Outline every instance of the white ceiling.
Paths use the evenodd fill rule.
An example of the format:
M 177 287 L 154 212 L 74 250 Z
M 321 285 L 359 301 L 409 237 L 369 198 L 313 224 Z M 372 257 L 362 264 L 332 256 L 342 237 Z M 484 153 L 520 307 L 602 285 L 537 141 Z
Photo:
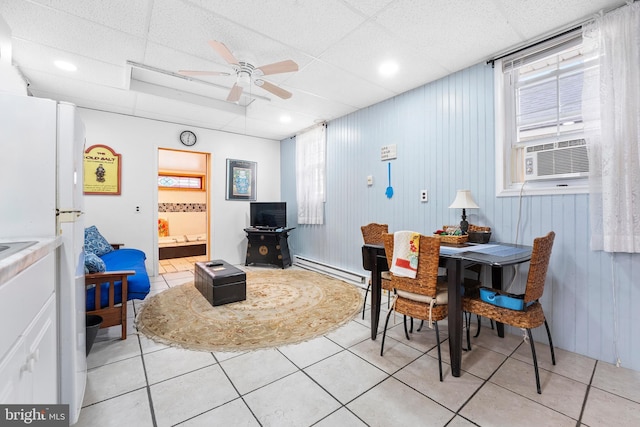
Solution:
M 583 22 L 601 10 L 607 11 L 624 4 L 623 0 L 225 0 L 1 0 L 0 14 L 12 29 L 12 60 L 25 76 L 34 95 L 72 102 L 83 107 L 280 140 L 316 123 L 340 117 L 488 59 L 497 54 Z M 294 93 L 290 99 L 283 100 L 253 85 L 251 94 L 260 95 L 245 109 L 224 101 L 235 80 L 235 75 L 199 78 L 210 84 L 193 83 L 178 77 L 163 77 L 182 89 L 160 96 L 129 90 L 131 70 L 128 61 L 174 73 L 181 69 L 232 71 L 231 67 L 208 45 L 209 40 L 220 40 L 241 60 L 249 59 L 256 67 L 291 58 L 299 64 L 299 72 L 267 76 L 263 79 Z M 395 60 L 400 66 L 398 74 L 390 78 L 381 77 L 376 69 L 383 60 Z M 58 58 L 77 64 L 77 72 L 60 71 L 52 65 Z M 292 118 L 288 124 L 279 120 L 284 114 Z

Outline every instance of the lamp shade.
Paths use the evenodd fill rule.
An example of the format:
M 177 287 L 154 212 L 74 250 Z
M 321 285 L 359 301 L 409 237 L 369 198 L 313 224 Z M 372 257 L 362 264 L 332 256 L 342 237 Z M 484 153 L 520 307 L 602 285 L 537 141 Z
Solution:
M 480 208 L 473 199 L 472 195 L 470 190 L 457 190 L 457 194 L 455 199 L 449 207 L 450 208 L 460 208 L 464 209 L 475 208 Z

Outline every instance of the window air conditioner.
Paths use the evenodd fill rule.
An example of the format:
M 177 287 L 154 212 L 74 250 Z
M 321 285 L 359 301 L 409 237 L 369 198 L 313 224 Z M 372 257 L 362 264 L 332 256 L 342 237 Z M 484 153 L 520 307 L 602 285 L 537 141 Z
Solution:
M 589 166 L 586 143 L 584 139 L 573 140 L 541 144 L 529 146 L 525 148 L 524 163 L 525 181 L 548 179 L 575 178 L 588 176 L 589 170 Z

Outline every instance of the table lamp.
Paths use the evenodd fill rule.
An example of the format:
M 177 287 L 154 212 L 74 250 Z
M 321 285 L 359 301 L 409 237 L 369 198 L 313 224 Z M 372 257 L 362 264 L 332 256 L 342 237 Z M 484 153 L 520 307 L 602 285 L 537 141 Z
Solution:
M 460 228 L 463 234 L 467 234 L 468 226 L 469 225 L 466 219 L 466 208 L 480 208 L 473 199 L 472 195 L 470 190 L 458 190 L 455 199 L 449 207 L 450 208 L 462 208 L 462 220 L 460 223 Z

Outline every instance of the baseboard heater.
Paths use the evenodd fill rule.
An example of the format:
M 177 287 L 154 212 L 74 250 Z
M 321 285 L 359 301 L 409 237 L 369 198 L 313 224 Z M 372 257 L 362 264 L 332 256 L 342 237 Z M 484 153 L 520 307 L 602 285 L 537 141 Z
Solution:
M 297 255 L 294 255 L 293 260 L 295 265 L 302 268 L 326 274 L 331 276 L 357 285 L 362 287 L 366 282 L 367 278 L 363 275 L 342 269 Z

